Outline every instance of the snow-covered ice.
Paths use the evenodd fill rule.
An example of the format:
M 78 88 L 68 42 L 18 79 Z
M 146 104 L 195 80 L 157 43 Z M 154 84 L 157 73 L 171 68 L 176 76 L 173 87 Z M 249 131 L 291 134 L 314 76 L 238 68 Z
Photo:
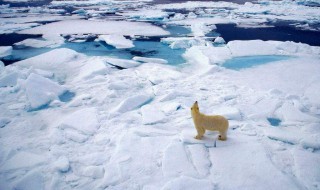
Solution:
M 118 49 L 122 49 L 135 47 L 132 41 L 128 39 L 121 35 L 100 35 L 99 37 L 100 39 L 105 41 L 108 44 L 113 46 Z
M 187 2 L 155 5 L 150 2 L 138 1 L 115 1 L 92 0 L 88 1 L 54 1 L 43 7 L 13 7 L 0 5 L 0 32 L 5 38 L 8 33 L 17 32 L 21 40 L 0 48 L 0 110 L 0 189 L 171 189 L 302 189 L 315 190 L 320 188 L 320 140 L 320 74 L 320 47 L 288 41 L 238 40 L 226 41 L 216 33 L 220 24 L 234 23 L 238 27 L 272 27 L 275 23 L 285 21 L 291 23 L 290 27 L 305 30 L 319 31 L 319 2 L 306 0 L 292 1 L 262 1 L 240 4 L 229 2 Z M 190 112 L 190 107 L 195 101 L 199 101 L 200 111 L 206 114 L 218 114 L 227 117 L 230 123 L 227 142 L 218 140 L 218 132 L 207 130 L 202 140 L 195 139 L 196 132 Z M 182 55 L 179 66 L 171 62 L 171 56 L 178 51 Z M 229 61 L 238 64 L 238 69 L 225 66 Z M 30 57 L 5 66 L 17 57 Z M 29 38 L 22 34 L 41 34 Z M 148 46 L 157 46 L 151 51 Z
M 112 34 L 132 36 L 136 35 L 151 36 L 164 35 L 168 35 L 169 33 L 161 28 L 147 23 L 138 22 L 120 21 L 102 21 L 80 20 L 68 20 L 64 21 L 56 22 L 20 31 L 19 33 L 24 34 L 42 34 L 46 35 L 73 34 L 82 34 L 86 33 L 86 34 L 90 33 L 95 34 Z M 59 30 L 56 29 L 59 28 Z
M 5 57 L 9 55 L 11 55 L 12 51 L 12 47 L 10 46 L 0 46 L 0 58 Z

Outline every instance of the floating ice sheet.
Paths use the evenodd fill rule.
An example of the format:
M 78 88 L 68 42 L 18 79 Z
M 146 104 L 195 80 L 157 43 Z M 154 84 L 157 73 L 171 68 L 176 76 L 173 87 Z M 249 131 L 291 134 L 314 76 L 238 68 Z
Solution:
M 131 36 L 132 35 L 154 36 L 163 35 L 168 35 L 169 33 L 161 28 L 147 23 L 138 22 L 118 21 L 101 21 L 79 20 L 68 20 L 66 21 L 62 21 L 48 24 L 37 27 L 19 32 L 23 34 L 46 34 L 44 35 L 53 34 L 86 34 L 90 33 L 95 34 L 115 34 Z

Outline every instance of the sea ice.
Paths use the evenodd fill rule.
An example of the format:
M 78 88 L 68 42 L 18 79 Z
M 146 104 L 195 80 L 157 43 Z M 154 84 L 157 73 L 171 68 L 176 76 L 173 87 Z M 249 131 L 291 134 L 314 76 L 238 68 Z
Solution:
M 33 73 L 26 79 L 25 86 L 28 101 L 30 104 L 31 108 L 35 109 L 45 105 L 52 101 L 56 99 L 59 99 L 59 96 L 63 94 L 66 90 L 65 88 L 54 82 L 49 79 L 43 77 L 39 75 Z
M 69 160 L 68 158 L 64 156 L 60 156 L 55 162 L 54 165 L 55 169 L 56 169 L 60 172 L 67 172 L 69 170 L 70 166 Z
M 162 170 L 165 176 L 172 177 L 177 177 L 183 175 L 195 177 L 198 175 L 193 166 L 192 162 L 190 161 L 186 151 L 182 143 L 180 142 L 176 142 L 174 141 L 167 147 L 164 153 L 162 166 Z
M 49 47 L 52 48 L 57 47 L 61 45 L 61 43 L 58 43 L 54 41 L 48 41 L 36 39 L 27 39 L 25 40 L 24 40 L 20 42 L 15 43 L 14 45 L 17 46 L 23 46 L 37 48 Z
M 136 95 L 129 97 L 121 102 L 114 110 L 114 112 L 124 113 L 125 112 L 133 110 L 139 107 L 152 100 L 153 97 L 148 95 Z
M 131 36 L 138 35 L 149 36 L 164 35 L 168 35 L 169 33 L 161 28 L 147 23 L 138 22 L 118 21 L 103 21 L 81 20 L 68 20 L 64 21 L 56 22 L 25 30 L 18 32 L 24 34 L 47 34 L 45 35 L 52 34 L 82 34 L 86 33 L 97 34 L 114 34 Z
M 19 73 L 14 71 L 12 72 L 9 73 L 9 74 L 1 76 L 0 79 L 0 87 L 6 87 L 15 86 L 17 83 L 17 81 L 19 77 Z
M 3 128 L 4 127 L 12 121 L 8 118 L 0 118 L 0 128 Z
M 93 135 L 100 126 L 100 124 L 97 117 L 97 110 L 94 108 L 85 108 L 78 110 L 75 112 L 68 115 L 60 122 L 59 127 L 59 128 L 63 129 L 67 129 L 69 128 L 80 131 L 81 132 L 85 135 Z
M 180 38 L 173 37 L 170 37 L 166 38 L 162 38 L 161 41 L 162 43 L 169 44 L 169 45 L 171 49 L 175 49 L 188 48 L 194 46 L 204 46 L 206 45 L 206 41 L 202 38 L 194 37 L 178 37 Z
M 209 190 L 214 189 L 214 185 L 208 180 L 204 179 L 198 179 L 186 176 L 181 176 L 179 177 L 174 179 L 166 184 L 165 185 L 162 189 L 163 190 L 192 190 L 197 189 L 201 187 L 202 190 Z
M 26 175 L 20 180 L 18 182 L 15 186 L 14 189 L 19 190 L 41 190 L 45 189 L 45 181 L 44 177 L 41 173 L 40 171 L 32 171 Z M 26 159 L 28 158 L 23 158 Z
M 12 51 L 12 46 L 0 46 L 0 58 L 5 57 L 11 55 Z
M 93 59 L 89 59 L 86 64 L 81 67 L 78 74 L 75 79 L 76 80 L 86 80 L 97 76 L 98 75 L 104 75 L 107 73 L 108 69 L 105 62 L 101 59 L 95 58 L 91 58 Z
M 156 123 L 161 122 L 165 119 L 165 115 L 164 114 L 158 107 L 147 105 L 145 105 L 141 107 L 142 121 L 143 124 L 147 125 L 151 125 Z
M 118 49 L 120 49 L 133 48 L 134 46 L 133 42 L 131 40 L 127 39 L 124 36 L 120 35 L 113 34 L 111 35 L 101 35 L 100 34 L 99 39 L 103 40 L 108 44 L 113 46 Z
M 204 23 L 198 22 L 200 23 L 195 23 L 191 25 L 191 30 L 194 36 L 202 37 L 206 35 L 208 33 L 217 28 L 216 27 L 215 25 L 211 25 L 209 26 Z
M 46 162 L 46 158 L 43 156 L 42 156 L 28 152 L 23 151 L 19 151 L 13 156 L 9 159 L 7 160 L 0 166 L 1 170 L 1 171 L 5 171 L 14 170 L 22 168 L 30 168 L 35 167 Z
M 214 41 L 215 44 L 225 44 L 226 43 L 225 40 L 221 37 L 217 37 Z

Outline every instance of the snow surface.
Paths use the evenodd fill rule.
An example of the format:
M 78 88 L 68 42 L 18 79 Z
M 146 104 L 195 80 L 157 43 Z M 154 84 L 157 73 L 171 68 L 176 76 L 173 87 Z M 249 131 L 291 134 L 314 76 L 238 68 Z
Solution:
M 27 39 L 13 46 L 13 55 L 20 45 L 30 51 L 40 52 L 35 56 L 4 67 L 1 63 L 0 75 L 0 189 L 271 189 L 320 189 L 320 140 L 320 105 L 319 48 L 300 43 L 256 40 L 246 41 L 231 41 L 225 44 L 221 38 L 207 37 L 217 23 L 235 23 L 240 27 L 257 27 L 276 20 L 300 22 L 305 23 L 304 29 L 318 30 L 316 24 L 319 20 L 319 7 L 304 5 L 309 1 L 262 1 L 243 5 L 227 2 L 191 2 L 151 6 L 139 1 L 55 1 L 45 7 L 29 7 L 15 8 L 0 5 L 1 29 L 11 28 L 5 32 L 21 31 L 24 23 L 32 28 L 22 32 L 33 34 L 45 34 L 40 41 Z M 65 42 L 60 34 L 71 34 L 70 38 L 106 35 L 118 35 L 127 39 L 157 42 L 161 45 L 184 51 L 185 64 L 170 65 L 164 55 L 160 58 L 146 49 L 113 49 L 105 54 L 97 56 L 80 54 L 76 50 L 54 46 Z M 201 112 L 208 114 L 218 114 L 227 117 L 230 124 L 227 141 L 219 141 L 217 132 L 207 131 L 202 140 L 193 139 L 196 134 L 189 107 L 198 100 Z M 267 56 L 284 56 L 285 59 L 238 70 L 223 68 L 224 61 L 246 56 L 260 61 Z M 174 23 L 191 29 L 192 33 L 167 35 Z M 67 13 L 58 6 L 74 6 L 79 11 Z M 272 118 L 280 120 L 279 126 L 272 126 L 267 119 Z M 50 20 L 51 15 L 53 23 L 43 24 L 40 20 Z M 82 15 L 89 20 L 80 20 L 78 14 Z M 124 53 L 132 52 L 132 56 L 123 57 Z M 77 43 L 76 47 L 83 47 L 81 43 Z

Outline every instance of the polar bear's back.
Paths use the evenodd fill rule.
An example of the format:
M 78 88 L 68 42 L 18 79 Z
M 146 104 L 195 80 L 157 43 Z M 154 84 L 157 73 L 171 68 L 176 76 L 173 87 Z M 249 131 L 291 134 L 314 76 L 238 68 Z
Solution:
M 228 120 L 224 117 L 220 115 L 209 115 L 211 116 L 204 115 L 202 119 L 202 123 L 200 125 L 207 130 L 216 131 L 220 131 L 222 132 L 227 131 L 229 124 Z

